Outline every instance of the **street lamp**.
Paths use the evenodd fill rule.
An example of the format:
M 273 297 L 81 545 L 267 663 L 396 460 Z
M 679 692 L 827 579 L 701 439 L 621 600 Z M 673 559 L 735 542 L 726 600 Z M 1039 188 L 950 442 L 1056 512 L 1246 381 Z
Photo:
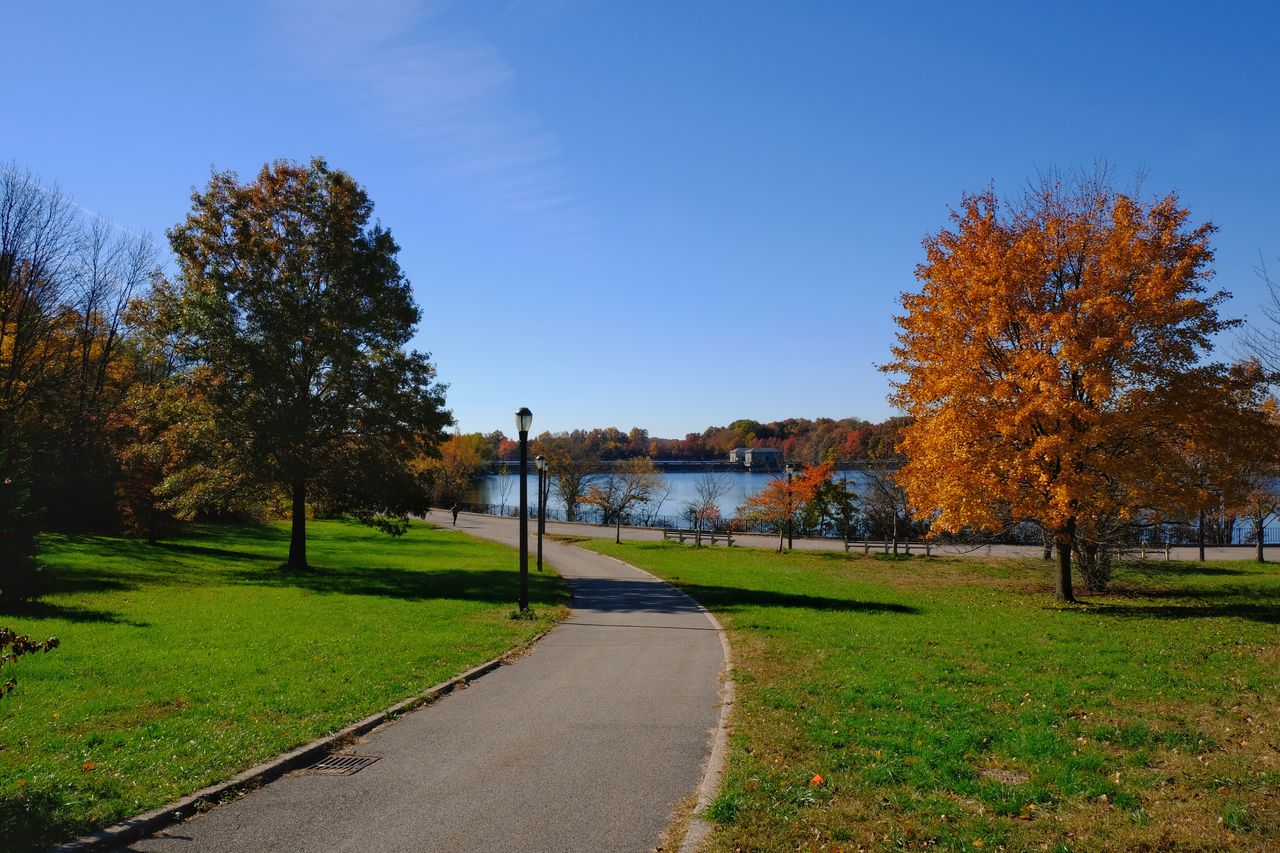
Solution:
M 793 471 L 793 466 L 787 463 L 785 470 L 787 481 L 787 504 L 789 511 L 787 526 L 788 550 L 793 549 L 793 519 L 795 509 L 793 503 L 793 496 L 791 487 Z
M 543 554 L 543 537 L 545 529 L 546 495 L 546 489 L 545 485 L 547 464 L 546 459 L 541 455 L 537 455 L 534 462 L 538 472 L 538 514 L 537 537 L 537 571 L 542 572 Z
M 529 608 L 528 579 L 528 507 L 527 484 L 528 454 L 528 435 L 532 422 L 532 412 L 526 407 L 522 407 L 515 413 L 520 452 L 519 481 L 520 520 L 519 529 L 519 558 L 520 580 L 519 611 L 523 613 L 527 612 Z

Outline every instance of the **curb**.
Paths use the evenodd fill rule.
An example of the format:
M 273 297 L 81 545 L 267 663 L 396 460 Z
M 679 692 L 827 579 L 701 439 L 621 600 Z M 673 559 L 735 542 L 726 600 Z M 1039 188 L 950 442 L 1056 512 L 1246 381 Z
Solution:
M 178 800 L 52 848 L 48 853 L 85 853 L 122 846 L 174 824 L 238 794 L 263 785 L 289 772 L 311 764 L 323 756 L 346 745 L 350 741 L 390 721 L 395 717 L 429 704 L 502 666 L 509 657 L 535 644 L 550 632 L 549 628 L 500 656 L 339 730 L 254 766 L 229 779 L 204 788 Z
M 723 648 L 724 662 L 722 669 L 720 697 L 721 713 L 714 732 L 702 782 L 697 790 L 697 801 L 678 853 L 695 853 L 713 829 L 711 823 L 703 816 L 714 800 L 720 788 L 727 763 L 729 718 L 736 695 L 735 684 L 733 678 L 733 657 L 725 630 L 716 617 L 699 602 L 699 607 L 716 629 Z

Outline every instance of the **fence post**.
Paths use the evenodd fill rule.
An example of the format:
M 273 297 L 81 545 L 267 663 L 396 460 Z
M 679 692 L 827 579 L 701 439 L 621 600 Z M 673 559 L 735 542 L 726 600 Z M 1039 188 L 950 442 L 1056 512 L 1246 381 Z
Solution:
M 889 553 L 889 541 L 886 537 L 883 542 L 883 553 L 888 556 Z
M 924 544 L 925 548 L 925 553 L 926 557 L 931 557 L 931 541 L 928 539 L 926 539 Z

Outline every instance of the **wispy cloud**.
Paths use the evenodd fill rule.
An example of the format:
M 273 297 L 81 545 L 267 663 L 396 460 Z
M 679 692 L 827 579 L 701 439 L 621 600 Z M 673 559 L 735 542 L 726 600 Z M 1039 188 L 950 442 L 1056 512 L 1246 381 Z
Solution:
M 329 86 L 354 103 L 363 103 L 392 136 L 425 146 L 436 174 L 462 183 L 481 205 L 511 217 L 535 219 L 552 231 L 581 232 L 588 219 L 575 202 L 559 163 L 560 151 L 555 135 L 537 117 L 515 106 L 515 72 L 493 45 L 480 37 L 449 32 L 443 19 L 444 5 L 423 0 L 365 0 L 359 4 L 337 0 L 274 0 L 268 5 L 274 45 L 295 71 L 308 79 Z

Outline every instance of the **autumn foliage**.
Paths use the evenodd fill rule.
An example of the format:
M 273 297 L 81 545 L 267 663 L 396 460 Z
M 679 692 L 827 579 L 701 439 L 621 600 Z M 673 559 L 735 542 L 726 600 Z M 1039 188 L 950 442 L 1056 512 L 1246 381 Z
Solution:
M 1204 401 L 1221 398 L 1222 367 L 1200 365 L 1214 334 L 1230 326 L 1216 311 L 1226 293 L 1209 293 L 1212 224 L 1193 225 L 1175 194 L 1149 203 L 1111 189 L 1102 177 L 1048 182 L 1009 205 L 992 190 L 964 198 L 949 227 L 925 239 L 926 260 L 915 271 L 923 289 L 903 296 L 895 359 L 883 369 L 895 374 L 894 402 L 912 417 L 899 446 L 909 459 L 898 476 L 918 517 L 930 517 L 939 531 L 1000 530 L 1017 521 L 1036 520 L 1051 530 L 1059 550 L 1058 595 L 1071 600 L 1071 550 L 1087 559 L 1106 543 L 1103 529 L 1165 499 L 1157 472 L 1176 454 L 1170 443 L 1195 432 L 1187 412 L 1213 410 Z
M 743 517 L 753 522 L 764 523 L 775 527 L 779 533 L 779 551 L 782 551 L 782 536 L 789 524 L 794 524 L 796 517 L 806 505 L 813 501 L 821 489 L 830 482 L 834 464 L 828 462 L 806 468 L 794 476 L 778 477 L 756 494 L 748 498 L 741 510 Z

